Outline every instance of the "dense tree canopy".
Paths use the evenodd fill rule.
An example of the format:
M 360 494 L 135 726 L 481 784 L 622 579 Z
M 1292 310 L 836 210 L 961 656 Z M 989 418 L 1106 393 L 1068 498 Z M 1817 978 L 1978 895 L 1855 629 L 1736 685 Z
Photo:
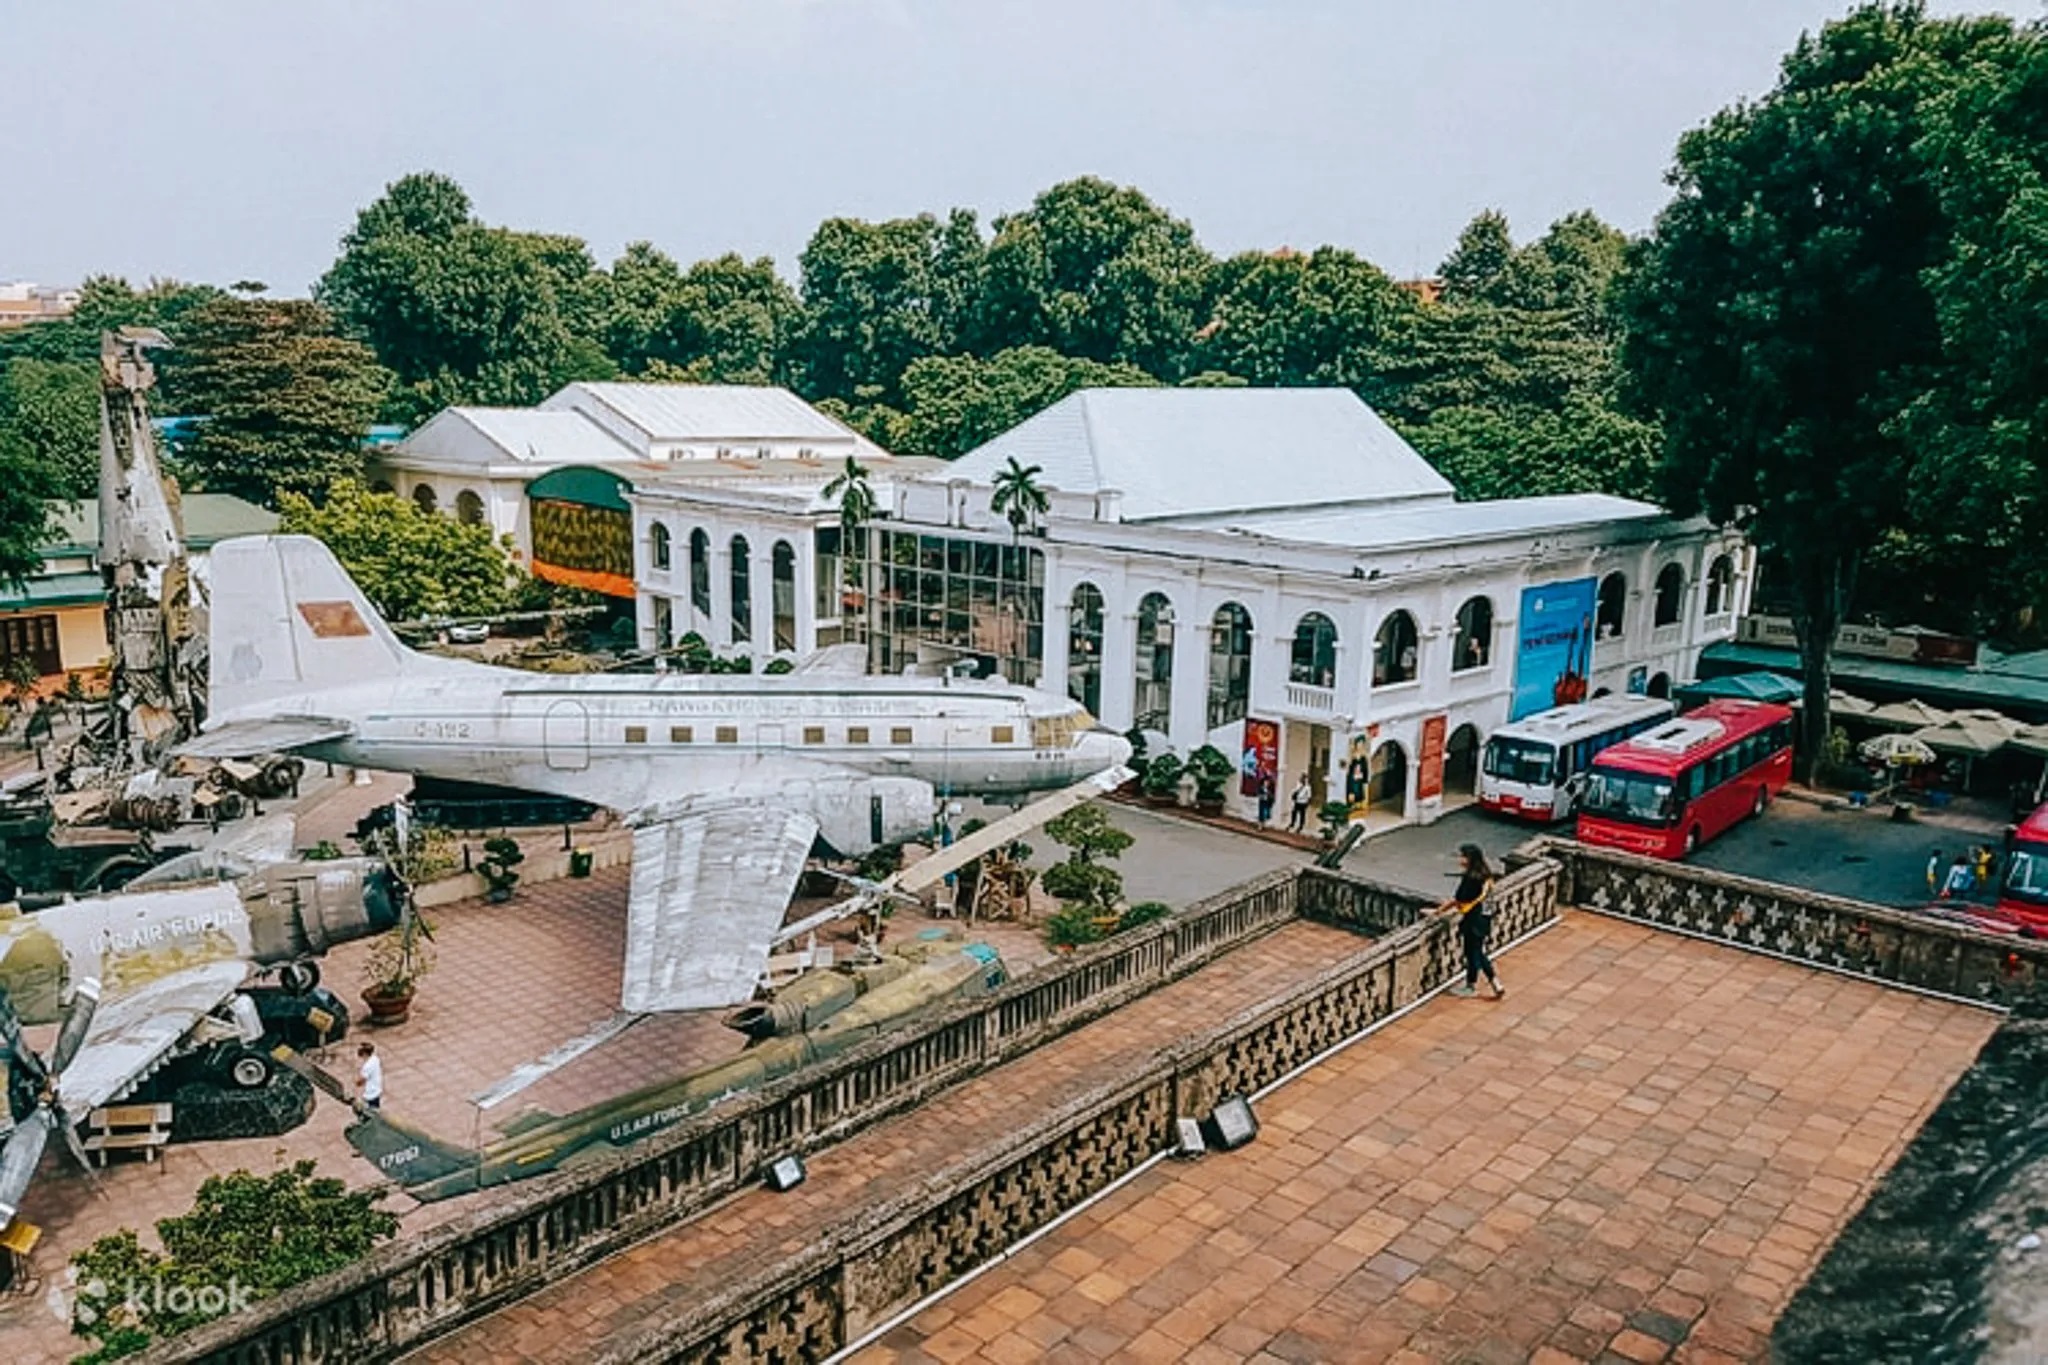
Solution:
M 269 506 L 285 491 L 319 497 L 334 480 L 362 473 L 364 436 L 386 392 L 389 377 L 365 345 L 333 335 L 326 310 L 310 301 L 222 297 L 190 312 L 180 325 L 181 344 L 161 356 L 161 370 L 186 407 L 206 418 L 178 451 L 180 466 L 208 491 L 230 492 Z
M 334 482 L 323 506 L 291 491 L 281 495 L 282 530 L 313 535 L 327 544 L 383 616 L 390 621 L 491 614 L 507 610 L 523 582 L 505 547 L 486 526 L 469 524 L 420 509 L 411 500 L 392 494 L 370 492 L 356 479 Z
M 1916 453 L 1899 419 L 1943 354 L 1931 279 L 1949 252 L 1939 184 L 1921 147 L 1947 89 L 2010 32 L 2004 21 L 1930 19 L 1913 6 L 1872 6 L 1806 37 L 1783 63 L 1778 84 L 1764 99 L 1727 110 L 1680 140 L 1673 198 L 1638 254 L 1624 293 L 1627 360 L 1634 384 L 1664 423 L 1664 492 L 1676 508 L 1742 522 L 1786 579 L 1806 673 L 1804 754 L 1818 755 L 1828 727 L 1829 656 L 1867 554 L 1887 534 L 1908 523 Z
M 13 446 L 12 461 L 44 467 L 62 497 L 83 498 L 96 496 L 99 470 L 99 373 L 96 365 L 80 362 L 43 360 L 24 356 L 0 366 L 0 444 Z

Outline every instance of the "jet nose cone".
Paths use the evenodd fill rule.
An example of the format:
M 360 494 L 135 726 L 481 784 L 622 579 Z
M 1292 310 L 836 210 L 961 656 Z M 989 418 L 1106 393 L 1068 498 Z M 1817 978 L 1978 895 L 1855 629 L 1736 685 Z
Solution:
M 1122 736 L 1106 730 L 1096 730 L 1082 735 L 1078 742 L 1080 766 L 1089 773 L 1099 772 L 1126 765 L 1132 754 L 1132 745 Z

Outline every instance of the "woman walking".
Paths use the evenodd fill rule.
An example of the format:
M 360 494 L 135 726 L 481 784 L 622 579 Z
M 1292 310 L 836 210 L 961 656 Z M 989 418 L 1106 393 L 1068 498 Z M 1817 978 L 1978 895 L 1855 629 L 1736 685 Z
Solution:
M 1493 1000 L 1504 997 L 1505 991 L 1486 952 L 1486 943 L 1492 922 L 1486 903 L 1495 879 L 1480 846 L 1468 843 L 1459 848 L 1463 869 L 1454 896 L 1438 908 L 1445 911 L 1455 908 L 1459 911 L 1459 931 L 1465 966 L 1465 980 L 1462 986 L 1452 986 L 1450 994 L 1465 997 L 1475 996 L 1477 979 L 1483 974 L 1489 983 Z

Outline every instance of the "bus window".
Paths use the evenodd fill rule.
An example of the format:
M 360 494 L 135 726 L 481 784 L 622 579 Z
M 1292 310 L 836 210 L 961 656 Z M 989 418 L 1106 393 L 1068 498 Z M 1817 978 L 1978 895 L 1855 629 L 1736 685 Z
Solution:
M 1508 738 L 1498 738 L 1488 741 L 1485 757 L 1485 772 L 1503 780 L 1542 786 L 1551 782 L 1554 753 L 1552 746 L 1541 742 Z

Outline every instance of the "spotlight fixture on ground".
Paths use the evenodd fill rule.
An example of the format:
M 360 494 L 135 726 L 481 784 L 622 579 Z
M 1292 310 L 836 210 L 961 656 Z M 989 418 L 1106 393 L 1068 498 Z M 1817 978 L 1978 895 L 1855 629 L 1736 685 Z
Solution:
M 1258 1134 L 1258 1123 L 1247 1099 L 1240 1095 L 1229 1095 L 1221 1099 L 1201 1126 L 1208 1145 L 1219 1150 L 1233 1150 L 1249 1142 Z
M 1175 1157 L 1183 1159 L 1195 1159 L 1205 1154 L 1207 1149 L 1201 1120 L 1191 1117 L 1180 1117 L 1175 1120 L 1176 1139 L 1172 1150 Z
M 765 1181 L 769 1188 L 777 1192 L 786 1192 L 801 1184 L 806 1178 L 806 1169 L 800 1157 L 793 1154 L 777 1158 L 767 1167 Z

